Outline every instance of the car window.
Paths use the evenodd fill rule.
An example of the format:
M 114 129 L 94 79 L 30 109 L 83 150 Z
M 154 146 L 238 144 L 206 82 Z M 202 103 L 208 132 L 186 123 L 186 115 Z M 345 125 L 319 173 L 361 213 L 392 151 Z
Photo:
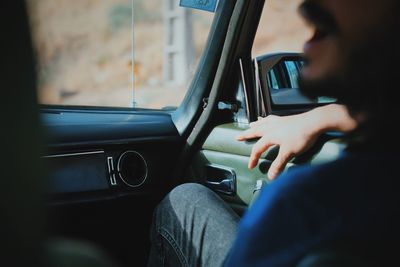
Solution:
M 270 0 L 265 2 L 263 11 L 257 32 L 252 50 L 253 57 L 261 56 L 261 55 L 280 52 L 302 52 L 303 44 L 312 34 L 298 14 L 297 9 L 302 0 Z
M 83 0 L 79 1 L 57 0 L 27 0 L 37 61 L 39 102 L 43 104 L 58 105 L 135 107 L 156 109 L 179 106 L 187 90 L 206 42 L 214 13 L 180 7 L 179 0 Z

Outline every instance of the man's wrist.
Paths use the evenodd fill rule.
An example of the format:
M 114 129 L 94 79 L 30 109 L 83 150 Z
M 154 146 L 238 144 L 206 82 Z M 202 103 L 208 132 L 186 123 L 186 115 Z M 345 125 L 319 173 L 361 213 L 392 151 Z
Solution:
M 319 135 L 327 131 L 334 130 L 336 123 L 336 119 L 332 116 L 331 111 L 332 113 L 331 108 L 327 106 L 322 106 L 324 107 L 318 107 L 308 112 L 307 113 L 308 119 L 307 117 L 308 125 L 308 126 L 312 135 Z
M 320 134 L 327 131 L 332 131 L 349 132 L 355 129 L 357 125 L 356 121 L 350 116 L 345 106 L 337 104 L 330 104 L 325 106 L 319 107 L 311 111 L 315 117 L 315 121 L 316 125 L 320 125 L 318 130 Z

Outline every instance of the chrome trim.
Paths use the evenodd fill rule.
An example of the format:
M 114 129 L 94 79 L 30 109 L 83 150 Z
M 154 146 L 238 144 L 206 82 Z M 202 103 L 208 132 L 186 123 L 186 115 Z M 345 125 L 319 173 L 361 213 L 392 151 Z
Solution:
M 250 111 L 248 97 L 246 84 L 244 74 L 242 59 L 240 58 L 239 57 L 239 62 L 241 77 L 245 99 L 246 109 L 246 113 L 248 122 L 250 122 L 249 115 L 250 117 Z
M 205 177 L 204 182 L 207 185 L 215 185 L 217 186 L 221 184 L 221 182 L 231 182 L 231 185 L 232 187 L 230 192 L 213 188 L 213 190 L 229 195 L 236 195 L 237 193 L 237 177 L 236 173 L 233 169 L 222 165 L 210 163 L 211 164 L 205 164 L 205 168 L 212 168 L 223 171 L 229 172 L 231 175 L 232 179 L 228 180 L 228 179 L 221 180 L 220 182 L 214 182 L 207 180 L 207 177 Z
M 260 179 L 256 181 L 256 184 L 253 190 L 253 194 L 256 193 L 256 192 L 261 190 L 264 185 L 264 183 L 262 179 Z
M 260 77 L 258 63 L 256 59 L 254 59 L 254 67 L 256 83 L 257 110 L 257 116 L 265 117 L 266 115 L 266 109 L 264 99 L 264 93 L 262 90 Z
M 148 167 L 147 163 L 145 159 L 141 154 L 137 152 L 132 150 L 128 150 L 121 154 L 118 160 L 117 167 L 118 174 L 121 179 L 126 185 L 130 187 L 135 188 L 139 187 L 144 184 L 147 178 L 148 174 Z M 146 170 L 144 179 L 143 180 L 140 184 L 136 185 L 132 185 L 130 184 L 122 177 L 120 167 L 121 160 L 126 153 L 134 153 L 138 155 L 143 161 L 145 165 L 145 170 Z
M 107 163 L 109 174 L 110 184 L 113 186 L 117 185 L 115 174 L 114 170 L 113 157 L 109 156 L 108 158 L 107 156 Z
M 44 156 L 41 157 L 43 158 L 51 158 L 64 157 L 77 156 L 86 155 L 99 154 L 104 153 L 102 154 L 106 153 L 102 150 L 103 151 L 95 151 L 87 152 L 73 153 L 59 154 Z

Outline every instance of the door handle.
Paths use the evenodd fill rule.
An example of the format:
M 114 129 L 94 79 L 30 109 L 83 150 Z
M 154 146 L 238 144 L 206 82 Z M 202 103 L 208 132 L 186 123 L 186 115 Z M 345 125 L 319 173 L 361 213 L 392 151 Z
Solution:
M 236 195 L 236 176 L 235 172 L 231 169 L 217 165 L 211 164 L 205 166 L 205 185 L 211 189 L 220 193 L 231 195 Z

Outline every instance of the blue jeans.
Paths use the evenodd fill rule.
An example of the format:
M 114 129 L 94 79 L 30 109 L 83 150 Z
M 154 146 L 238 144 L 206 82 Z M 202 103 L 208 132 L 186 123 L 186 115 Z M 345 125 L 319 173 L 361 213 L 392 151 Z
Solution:
M 212 267 L 222 266 L 235 238 L 236 234 L 239 217 L 219 196 L 209 189 L 199 184 L 185 184 L 177 187 L 170 192 L 159 205 L 155 211 L 152 225 L 151 238 L 152 243 L 148 265 L 149 267 L 172 266 L 176 267 L 203 266 Z

